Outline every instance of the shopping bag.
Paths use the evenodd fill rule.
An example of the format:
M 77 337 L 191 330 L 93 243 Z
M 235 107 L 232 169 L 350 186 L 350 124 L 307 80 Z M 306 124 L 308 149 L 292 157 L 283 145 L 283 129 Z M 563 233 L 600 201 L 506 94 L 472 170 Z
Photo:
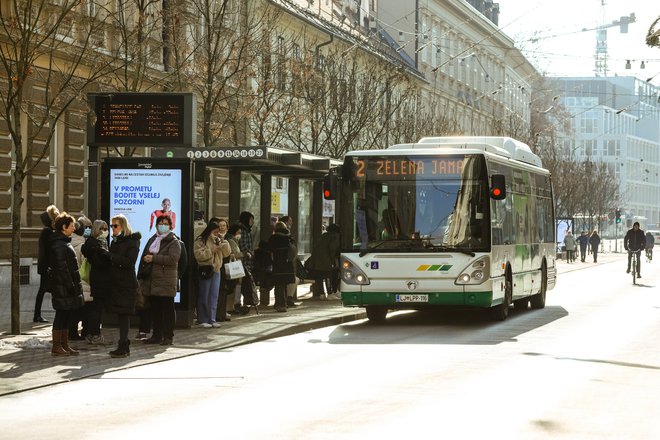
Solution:
M 238 261 L 232 261 L 225 264 L 225 270 L 226 274 L 229 279 L 236 279 L 244 277 L 245 273 L 242 262 L 237 260 Z
M 91 265 L 87 259 L 85 258 L 82 263 L 79 269 L 80 276 L 81 280 L 87 283 L 89 283 L 91 267 Z

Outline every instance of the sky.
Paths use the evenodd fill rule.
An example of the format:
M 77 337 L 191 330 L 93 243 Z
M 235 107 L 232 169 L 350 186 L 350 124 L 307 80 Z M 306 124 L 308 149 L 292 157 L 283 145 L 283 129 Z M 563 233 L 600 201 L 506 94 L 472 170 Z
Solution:
M 607 28 L 608 68 L 607 76 L 634 76 L 645 80 L 657 74 L 651 82 L 660 87 L 660 49 L 648 47 L 645 42 L 646 33 L 653 22 L 660 14 L 660 0 L 495 0 L 500 6 L 499 27 L 513 39 L 540 71 L 550 76 L 594 76 L 597 31 L 592 29 L 634 13 L 637 21 L 628 25 L 628 33 L 621 33 L 618 25 Z M 631 69 L 625 69 L 627 59 L 631 61 Z M 645 61 L 646 69 L 640 69 L 641 61 Z M 604 10 L 604 20 L 600 18 Z M 538 37 L 537 41 L 529 40 Z

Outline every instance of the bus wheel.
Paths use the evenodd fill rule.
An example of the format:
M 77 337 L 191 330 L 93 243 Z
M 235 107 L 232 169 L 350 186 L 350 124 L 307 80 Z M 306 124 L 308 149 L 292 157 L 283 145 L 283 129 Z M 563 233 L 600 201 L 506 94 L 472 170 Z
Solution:
M 541 288 L 539 293 L 531 296 L 530 302 L 532 309 L 542 309 L 545 307 L 547 287 L 547 270 L 546 263 L 544 260 L 542 267 L 542 273 Z
M 507 270 L 506 276 L 505 287 L 505 291 L 504 298 L 502 303 L 492 308 L 492 316 L 494 320 L 499 321 L 503 321 L 507 319 L 512 298 L 512 291 L 513 287 L 512 278 L 509 270 Z
M 382 306 L 366 306 L 366 311 L 367 317 L 371 323 L 376 324 L 382 324 L 385 322 L 388 309 Z

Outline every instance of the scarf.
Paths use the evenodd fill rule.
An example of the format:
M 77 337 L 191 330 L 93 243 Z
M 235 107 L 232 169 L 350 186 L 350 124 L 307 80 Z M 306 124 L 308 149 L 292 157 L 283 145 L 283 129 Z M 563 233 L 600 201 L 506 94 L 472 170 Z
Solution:
M 167 233 L 163 234 L 156 233 L 155 238 L 150 247 L 149 248 L 149 252 L 152 254 L 156 254 L 159 252 L 160 246 L 162 239 L 169 235 L 169 230 Z

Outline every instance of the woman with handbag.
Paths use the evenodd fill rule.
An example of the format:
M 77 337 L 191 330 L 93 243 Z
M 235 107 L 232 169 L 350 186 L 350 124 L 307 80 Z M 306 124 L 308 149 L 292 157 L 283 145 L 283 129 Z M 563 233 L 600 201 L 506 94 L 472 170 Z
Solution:
M 70 242 L 70 238 L 75 229 L 75 219 L 63 211 L 56 218 L 53 225 L 54 231 L 50 238 L 50 244 L 48 264 L 48 273 L 49 287 L 52 297 L 52 305 L 55 312 L 52 333 L 52 346 L 51 355 L 56 356 L 64 356 L 76 355 L 80 353 L 68 346 L 69 323 L 75 310 L 83 306 L 84 301 L 76 254 Z
M 197 303 L 197 327 L 203 328 L 220 327 L 220 323 L 216 319 L 216 315 L 221 277 L 222 259 L 230 254 L 230 246 L 227 241 L 219 237 L 219 224 L 215 222 L 211 221 L 200 235 L 195 241 L 193 250 L 194 256 L 198 264 L 198 275 L 199 283 Z
M 133 232 L 127 218 L 120 213 L 111 219 L 112 236 L 112 242 L 110 246 L 111 276 L 111 294 L 108 306 L 108 312 L 117 314 L 119 327 L 119 339 L 117 349 L 108 353 L 114 358 L 121 358 L 130 356 L 130 342 L 128 335 L 130 324 L 130 315 L 135 314 L 135 304 L 139 287 L 136 275 L 135 267 L 140 251 L 140 244 L 141 236 L 140 232 Z
M 232 278 L 230 275 L 226 274 L 226 278 L 229 279 L 229 284 L 232 288 L 228 291 L 227 304 L 230 314 L 240 314 L 244 315 L 249 313 L 249 308 L 241 306 L 242 287 L 241 278 Z M 239 224 L 233 224 L 228 229 L 226 236 L 225 236 L 230 245 L 231 251 L 229 258 L 229 264 L 225 264 L 225 269 L 229 268 L 232 262 L 236 266 L 238 265 L 234 262 L 240 262 L 242 266 L 245 255 L 240 249 L 240 243 L 242 236 L 242 226 Z
M 86 340 L 92 345 L 104 344 L 104 339 L 101 333 L 102 313 L 105 306 L 111 295 L 111 271 L 107 269 L 110 265 L 110 254 L 107 239 L 109 234 L 108 229 L 108 224 L 102 220 L 95 220 L 92 226 L 90 235 L 82 246 L 81 251 L 90 265 L 89 282 L 92 301 L 89 305 L 89 333 Z
M 274 232 L 268 241 L 268 247 L 272 253 L 273 268 L 272 271 L 272 280 L 275 290 L 275 302 L 274 307 L 277 312 L 287 312 L 287 284 L 295 283 L 295 262 L 297 255 L 297 249 L 290 238 L 290 233 L 285 223 L 278 221 L 274 227 Z
M 172 231 L 172 218 L 162 214 L 156 220 L 157 232 L 150 238 L 145 246 L 140 262 L 140 266 L 149 267 L 149 270 L 138 270 L 138 275 L 145 273 L 139 280 L 141 293 L 144 297 L 149 299 L 151 317 L 153 324 L 153 332 L 150 338 L 142 341 L 146 344 L 157 344 L 168 346 L 173 344 L 175 317 L 174 299 L 176 295 L 178 279 L 177 271 L 181 250 L 180 242 Z

